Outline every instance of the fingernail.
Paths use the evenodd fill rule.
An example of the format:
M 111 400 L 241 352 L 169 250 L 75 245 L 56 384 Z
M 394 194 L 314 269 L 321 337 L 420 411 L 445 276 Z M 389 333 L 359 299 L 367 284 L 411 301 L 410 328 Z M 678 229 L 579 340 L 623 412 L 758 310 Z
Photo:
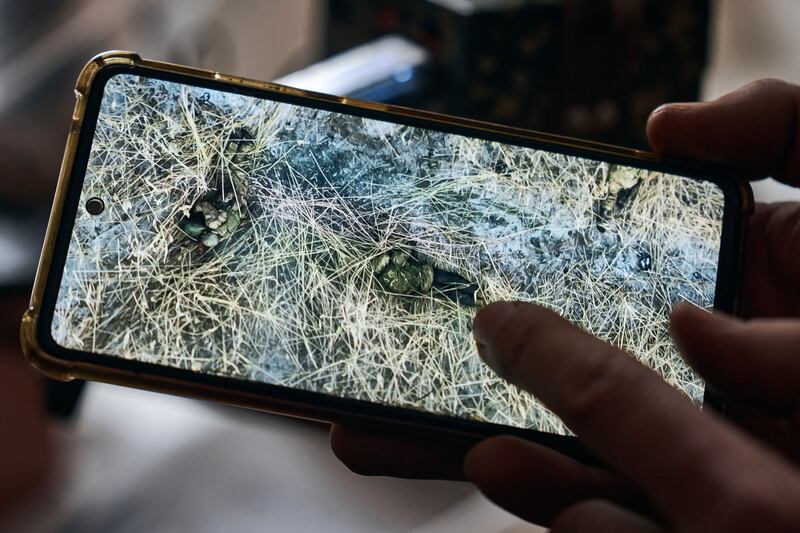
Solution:
M 650 116 L 652 117 L 661 113 L 669 109 L 673 104 L 663 104 L 655 108 L 652 112 L 651 110 Z
M 693 110 L 704 105 L 704 102 L 674 102 L 661 105 L 651 112 L 651 116 L 663 113 L 667 111 L 674 113 L 680 113 Z
M 496 333 L 516 312 L 519 304 L 516 302 L 495 302 L 490 304 L 480 311 L 476 316 L 473 323 L 473 334 L 478 352 L 481 358 L 492 368 L 497 370 L 497 354 L 493 342 L 496 338 Z

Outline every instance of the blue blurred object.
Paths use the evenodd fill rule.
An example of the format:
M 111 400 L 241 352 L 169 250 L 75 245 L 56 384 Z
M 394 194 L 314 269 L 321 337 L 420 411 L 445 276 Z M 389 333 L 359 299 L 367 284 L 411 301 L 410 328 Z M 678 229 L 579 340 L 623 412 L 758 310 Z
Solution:
M 425 91 L 431 84 L 433 73 L 432 55 L 423 47 L 398 35 L 388 35 L 368 42 L 336 55 L 276 80 L 279 83 L 306 90 L 388 103 L 401 101 L 405 98 Z

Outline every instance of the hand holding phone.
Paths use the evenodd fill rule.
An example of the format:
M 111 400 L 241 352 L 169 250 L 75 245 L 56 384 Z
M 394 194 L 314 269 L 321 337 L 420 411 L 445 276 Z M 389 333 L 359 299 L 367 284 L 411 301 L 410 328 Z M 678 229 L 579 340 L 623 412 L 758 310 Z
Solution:
M 794 355 L 800 314 L 800 259 L 790 251 L 800 245 L 800 203 L 758 204 L 748 223 L 748 243 L 740 312 L 752 322 L 708 314 L 686 305 L 672 313 L 672 330 L 692 366 L 733 404 L 726 413 L 741 429 L 732 428 L 710 412 L 696 412 L 644 367 L 541 309 L 520 306 L 517 317 L 492 307 L 477 319 L 483 344 L 491 344 L 496 363 L 505 376 L 538 396 L 558 414 L 570 420 L 585 442 L 614 468 L 588 467 L 552 450 L 519 439 L 500 437 L 486 440 L 466 454 L 465 473 L 494 502 L 530 521 L 568 530 L 657 530 L 656 522 L 679 530 L 698 520 L 709 530 L 794 530 L 799 526 L 795 506 L 800 480 L 796 470 L 800 452 L 796 423 L 798 360 Z M 800 150 L 783 151 L 784 146 L 794 146 L 796 135 L 788 123 L 800 97 L 800 88 L 779 82 L 758 82 L 711 103 L 669 106 L 652 116 L 647 129 L 654 148 L 664 154 L 731 165 L 753 178 L 772 176 L 792 186 L 799 186 Z M 361 473 L 401 475 L 391 457 L 412 455 L 410 477 L 450 477 L 464 459 L 462 454 L 448 453 L 430 444 L 383 438 L 381 447 L 364 446 L 378 438 L 338 425 L 332 432 L 335 453 Z M 541 333 L 522 340 L 515 338 L 528 330 Z M 590 390 L 585 385 L 586 380 L 599 384 Z M 543 374 L 542 364 L 554 367 Z

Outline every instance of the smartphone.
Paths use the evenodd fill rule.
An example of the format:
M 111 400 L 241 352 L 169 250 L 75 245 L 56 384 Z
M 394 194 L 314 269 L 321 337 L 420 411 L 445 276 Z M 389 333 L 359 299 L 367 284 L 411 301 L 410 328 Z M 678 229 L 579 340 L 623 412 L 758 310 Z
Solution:
M 654 154 L 374 103 L 329 96 L 143 59 L 132 53 L 112 52 L 93 58 L 80 75 L 73 121 L 30 308 L 21 324 L 24 348 L 32 363 L 54 378 L 98 380 L 326 421 L 386 426 L 471 438 L 509 432 L 578 455 L 581 446 L 562 421 L 530 395 L 497 378 L 478 358 L 471 333 L 472 318 L 481 307 L 495 300 L 528 300 L 553 308 L 584 329 L 623 348 L 697 403 L 713 401 L 700 378 L 683 362 L 668 334 L 667 313 L 677 300 L 735 313 L 746 217 L 753 206 L 748 183 L 713 167 L 662 160 Z

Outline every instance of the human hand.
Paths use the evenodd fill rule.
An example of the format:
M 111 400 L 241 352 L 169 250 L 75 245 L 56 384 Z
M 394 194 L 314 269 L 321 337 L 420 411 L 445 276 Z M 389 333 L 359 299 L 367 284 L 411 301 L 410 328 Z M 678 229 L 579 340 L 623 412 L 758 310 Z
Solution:
M 800 365 L 793 365 L 787 351 L 791 345 L 791 333 L 800 330 L 794 321 L 753 321 L 743 324 L 733 319 L 680 309 L 673 315 L 673 329 L 689 360 L 707 380 L 734 400 L 732 414 L 740 424 L 768 444 L 795 458 L 798 448 L 796 413 L 790 412 L 799 377 L 792 383 L 785 380 L 800 373 Z M 647 126 L 653 149 L 665 155 L 693 159 L 703 159 L 731 166 L 755 178 L 771 175 L 794 186 L 800 181 L 800 139 L 794 131 L 800 100 L 800 89 L 778 81 L 758 82 L 709 104 L 676 104 L 656 110 Z M 620 473 L 585 466 L 556 452 L 521 440 L 502 437 L 485 441 L 472 450 L 466 460 L 467 475 L 491 499 L 529 520 L 545 523 L 581 502 L 598 500 L 649 511 L 678 525 L 638 478 L 633 477 L 573 424 L 573 428 Z M 793 273 L 800 272 L 799 260 L 792 252 L 800 241 L 800 209 L 797 204 L 758 205 L 749 225 L 747 260 L 741 298 L 741 313 L 747 318 L 800 316 L 800 281 Z M 332 430 L 332 446 L 339 457 L 354 470 L 368 474 L 405 475 L 395 458 L 402 457 L 411 465 L 409 477 L 456 477 L 462 457 L 458 451 L 449 454 L 435 444 L 406 439 L 368 435 L 337 426 Z M 773 463 L 786 461 L 709 413 L 700 413 L 690 406 L 694 422 L 706 428 L 697 432 L 685 427 L 676 435 L 691 442 L 704 439 L 737 441 L 736 454 Z M 755 483 L 742 468 L 732 468 L 727 475 L 744 479 L 717 479 L 732 484 L 718 493 L 731 500 L 731 491 L 742 490 L 741 483 Z M 648 450 L 642 429 L 618 448 L 634 461 L 641 461 L 635 450 Z M 681 397 L 659 380 L 660 386 L 653 385 L 653 374 L 626 355 L 625 362 L 652 376 L 644 381 L 667 397 Z M 651 398 L 635 400 L 629 408 L 658 421 Z M 559 341 L 586 337 L 565 322 L 559 330 Z M 684 475 L 693 478 L 708 470 L 691 470 L 668 461 Z M 539 338 L 525 348 L 539 352 L 546 342 Z M 693 491 L 697 502 L 710 503 L 710 493 L 701 498 Z M 533 307 L 531 316 L 548 313 Z M 655 449 L 670 449 L 654 440 Z M 600 352 L 614 350 L 601 343 Z M 532 391 L 548 402 L 535 386 Z M 778 484 L 781 493 L 791 493 Z M 377 438 L 382 446 L 371 446 Z
M 609 471 L 588 467 L 553 453 L 547 458 L 539 446 L 518 439 L 500 437 L 484 441 L 469 452 L 465 460 L 466 476 L 494 501 L 525 518 L 549 524 L 554 531 L 658 531 L 663 527 L 678 531 L 793 531 L 800 527 L 800 472 L 789 458 L 712 413 L 700 410 L 651 370 L 617 348 L 585 333 L 551 311 L 529 304 L 499 302 L 488 306 L 475 318 L 475 335 L 481 357 L 502 377 L 531 392 L 562 418 L 584 443 L 614 469 Z M 800 340 L 800 323 L 766 321 L 745 323 L 686 306 L 674 311 L 671 324 L 688 360 L 716 386 L 749 406 L 754 421 L 776 432 L 768 436 L 796 442 L 796 404 L 800 391 L 799 368 L 793 356 L 794 340 Z M 543 477 L 544 458 L 549 476 Z

